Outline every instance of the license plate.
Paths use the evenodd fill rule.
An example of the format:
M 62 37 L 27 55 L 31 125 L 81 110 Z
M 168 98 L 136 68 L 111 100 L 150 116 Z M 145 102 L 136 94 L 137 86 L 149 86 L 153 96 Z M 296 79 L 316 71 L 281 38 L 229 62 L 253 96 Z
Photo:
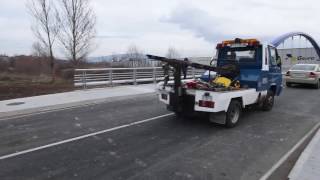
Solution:
M 305 76 L 305 74 L 293 74 L 293 77 L 300 78 L 304 78 Z
M 297 78 L 305 78 L 305 76 L 303 75 L 297 75 L 293 77 Z
M 168 100 L 168 95 L 166 94 L 161 94 L 161 98 L 164 100 Z
M 209 95 L 211 94 L 207 92 L 203 94 L 202 99 L 204 101 L 212 101 L 212 96 Z

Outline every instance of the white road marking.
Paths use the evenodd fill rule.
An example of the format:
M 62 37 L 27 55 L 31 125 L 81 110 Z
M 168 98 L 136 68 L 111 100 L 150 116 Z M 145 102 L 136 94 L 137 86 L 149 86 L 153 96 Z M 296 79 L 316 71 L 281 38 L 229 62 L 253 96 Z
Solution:
M 171 113 L 167 114 L 151 118 L 135 122 L 108 129 L 85 135 L 80 136 L 65 140 L 57 142 L 42 146 L 26 150 L 10 154 L 6 155 L 0 157 L 0 160 L 2 160 L 14 157 L 25 154 L 41 150 L 56 146 L 72 142 L 76 141 L 90 137 L 102 134 L 129 127 L 156 120 L 161 118 L 170 116 L 174 114 L 175 113 Z
M 259 179 L 262 180 L 268 180 L 273 173 L 290 157 L 292 153 L 296 151 L 309 137 L 319 129 L 320 125 L 320 123 L 317 123 L 300 141 L 296 144 L 275 164 Z

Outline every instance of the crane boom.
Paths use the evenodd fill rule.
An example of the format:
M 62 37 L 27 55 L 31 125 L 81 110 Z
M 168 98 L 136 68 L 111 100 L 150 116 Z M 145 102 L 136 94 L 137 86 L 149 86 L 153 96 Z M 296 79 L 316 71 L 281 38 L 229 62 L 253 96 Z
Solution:
M 208 65 L 205 65 L 188 61 L 184 61 L 176 59 L 171 59 L 163 57 L 151 55 L 145 55 L 150 59 L 156 60 L 160 61 L 165 62 L 174 67 L 179 66 L 184 67 L 182 66 L 187 66 L 199 69 L 209 70 L 210 71 L 214 71 L 218 72 L 219 70 L 219 68 Z

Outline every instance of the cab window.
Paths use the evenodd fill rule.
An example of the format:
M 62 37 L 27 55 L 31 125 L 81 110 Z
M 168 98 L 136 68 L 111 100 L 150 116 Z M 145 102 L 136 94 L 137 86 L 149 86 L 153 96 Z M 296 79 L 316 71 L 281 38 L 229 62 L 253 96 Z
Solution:
M 257 50 L 259 48 L 247 47 L 243 47 L 231 48 L 227 47 L 220 50 L 219 51 L 219 60 L 222 61 L 232 61 L 241 62 L 256 62 L 256 58 Z
M 277 58 L 276 49 L 272 47 L 269 47 L 269 54 L 270 64 L 273 66 L 277 66 L 278 62 L 277 64 Z

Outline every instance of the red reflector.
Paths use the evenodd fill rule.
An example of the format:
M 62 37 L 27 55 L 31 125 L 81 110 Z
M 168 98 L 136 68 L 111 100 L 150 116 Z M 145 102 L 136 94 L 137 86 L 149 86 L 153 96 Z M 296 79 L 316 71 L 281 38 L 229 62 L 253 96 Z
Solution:
M 315 78 L 316 76 L 317 75 L 313 72 L 310 72 L 309 77 L 311 78 Z
M 215 102 L 211 101 L 206 101 L 200 100 L 199 103 L 200 108 L 201 107 L 214 108 L 215 104 Z
M 161 98 L 165 100 L 168 100 L 168 95 L 166 94 L 161 94 Z

